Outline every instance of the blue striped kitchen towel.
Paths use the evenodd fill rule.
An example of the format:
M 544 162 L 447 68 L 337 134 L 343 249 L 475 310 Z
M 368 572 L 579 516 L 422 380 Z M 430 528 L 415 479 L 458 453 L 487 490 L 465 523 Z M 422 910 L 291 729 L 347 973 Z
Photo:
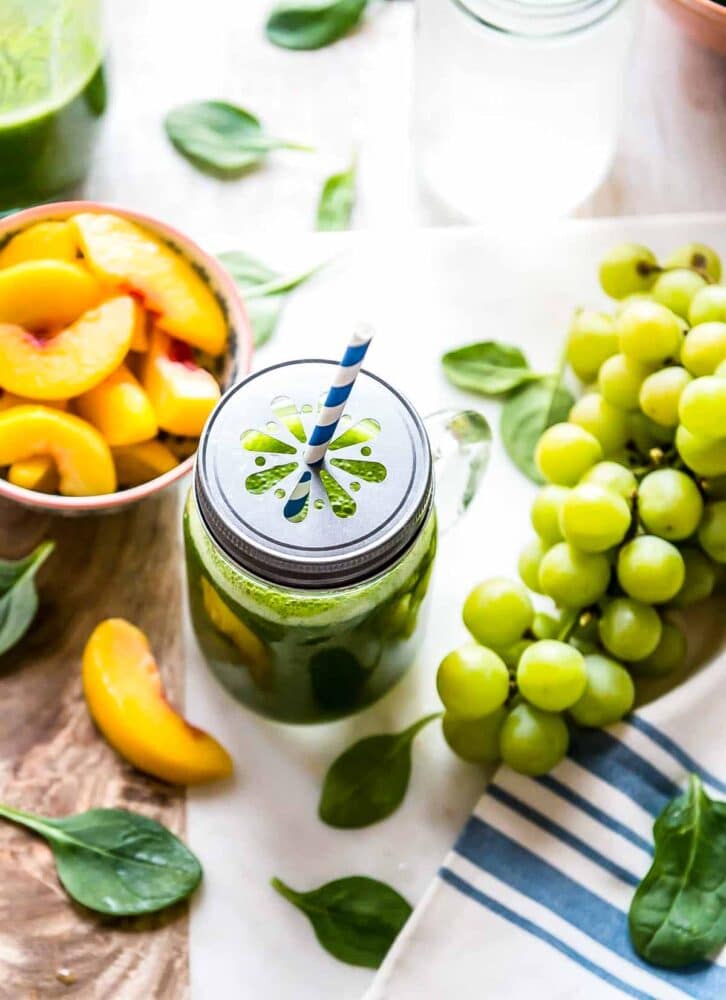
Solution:
M 726 955 L 682 970 L 656 968 L 642 961 L 632 949 L 626 916 L 633 892 L 652 862 L 652 823 L 665 804 L 685 787 L 690 772 L 700 775 L 709 795 L 726 798 L 726 660 L 721 657 L 676 689 L 607 731 L 589 730 L 579 732 L 567 758 L 549 775 L 534 780 L 500 768 L 462 831 L 454 847 L 383 964 L 365 1000 L 481 1000 L 486 997 L 519 1000 L 596 1000 L 626 996 L 647 1000 L 726 1000 Z

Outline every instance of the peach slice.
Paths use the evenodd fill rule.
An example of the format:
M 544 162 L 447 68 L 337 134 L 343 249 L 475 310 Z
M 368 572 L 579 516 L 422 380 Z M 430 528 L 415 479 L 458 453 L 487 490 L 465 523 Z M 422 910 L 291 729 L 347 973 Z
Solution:
M 29 227 L 10 239 L 0 252 L 0 269 L 31 260 L 46 260 L 51 259 L 72 262 L 78 257 L 75 233 L 69 223 L 64 221 L 47 221 L 38 223 Z
M 75 400 L 77 413 L 96 427 L 111 446 L 129 445 L 148 440 L 156 435 L 158 429 L 154 410 L 147 394 L 126 366 L 122 364 L 102 382 Z
M 116 487 L 116 476 L 110 449 L 98 431 L 79 417 L 40 405 L 17 406 L 0 413 L 0 466 L 10 465 L 40 455 L 52 458 L 58 470 L 60 493 L 70 496 L 88 496 L 112 493 Z
M 191 784 L 227 777 L 232 773 L 233 763 L 227 751 L 210 735 L 187 722 L 166 700 L 158 667 L 144 632 L 123 619 L 113 618 L 99 623 L 88 640 L 83 654 L 82 667 L 83 687 L 88 707 L 95 722 L 112 747 L 137 768 L 171 783 Z
M 30 260 L 0 270 L 0 323 L 10 323 L 33 330 L 46 330 L 65 326 L 99 303 L 103 292 L 100 282 L 87 270 L 79 265 L 60 260 Z
M 263 690 L 268 689 L 272 681 L 272 672 L 269 649 L 265 644 L 227 605 L 207 579 L 201 577 L 201 588 L 204 607 L 210 620 L 215 628 L 234 643 L 255 684 Z
M 165 444 L 158 440 L 152 440 L 122 447 L 112 448 L 112 453 L 116 467 L 119 484 L 124 487 L 134 487 L 157 477 L 171 470 L 179 464 L 175 455 Z
M 54 461 L 47 456 L 39 455 L 35 457 L 13 463 L 8 470 L 8 481 L 17 486 L 38 492 L 49 493 L 57 493 L 59 485 L 59 477 Z
M 169 333 L 213 355 L 219 355 L 226 349 L 227 327 L 222 309 L 206 283 L 183 256 L 128 219 L 105 213 L 79 213 L 71 218 L 83 251 L 91 268 L 99 277 L 124 291 L 131 290 L 140 295 L 146 308 L 157 315 L 157 325 Z
M 152 333 L 149 351 L 143 356 L 141 380 L 154 408 L 159 426 L 172 434 L 196 437 L 200 435 L 207 418 L 220 397 L 220 388 L 214 377 L 194 362 L 191 350 L 183 341 L 174 340 L 156 328 Z
M 133 300 L 127 295 L 110 300 L 87 312 L 75 323 L 49 337 L 38 337 L 20 326 L 0 323 L 0 387 L 19 395 L 41 400 L 59 400 L 78 395 L 96 386 L 121 364 L 128 350 L 134 326 Z
M 149 340 L 147 329 L 147 324 L 148 318 L 147 313 L 142 304 L 134 299 L 134 306 L 135 322 L 129 349 L 138 352 L 144 352 L 148 350 Z

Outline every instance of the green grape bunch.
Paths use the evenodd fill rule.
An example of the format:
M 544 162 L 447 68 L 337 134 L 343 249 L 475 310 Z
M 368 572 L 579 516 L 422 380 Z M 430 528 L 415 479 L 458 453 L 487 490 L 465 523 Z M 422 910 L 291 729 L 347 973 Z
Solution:
M 566 420 L 547 428 L 538 442 L 534 459 L 544 482 L 530 509 L 533 536 L 519 555 L 519 581 L 498 577 L 479 582 L 464 602 L 463 621 L 473 640 L 444 657 L 437 674 L 437 689 L 444 706 L 443 735 L 453 751 L 468 762 L 503 763 L 526 775 L 541 775 L 552 769 L 567 753 L 572 727 L 603 727 L 621 720 L 634 706 L 639 679 L 676 673 L 687 661 L 687 637 L 670 613 L 707 600 L 726 576 L 726 286 L 721 285 L 721 260 L 712 248 L 696 242 L 679 248 L 661 264 L 648 248 L 632 243 L 616 247 L 602 260 L 598 274 L 603 291 L 617 302 L 612 312 L 583 309 L 575 313 L 566 344 L 566 362 L 585 387 Z M 553 603 L 555 612 L 538 610 L 534 602 L 543 598 Z

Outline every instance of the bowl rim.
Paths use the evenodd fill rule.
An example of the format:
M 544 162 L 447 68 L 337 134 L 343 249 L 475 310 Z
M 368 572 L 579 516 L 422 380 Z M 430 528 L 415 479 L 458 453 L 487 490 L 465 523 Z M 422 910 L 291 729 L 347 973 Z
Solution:
M 23 229 L 34 222 L 65 217 L 81 211 L 115 214 L 139 223 L 153 233 L 160 234 L 182 249 L 194 263 L 199 264 L 213 274 L 217 291 L 221 293 L 228 311 L 228 326 L 235 328 L 239 338 L 234 369 L 244 375 L 250 371 L 253 351 L 253 339 L 252 330 L 242 298 L 233 280 L 223 265 L 182 232 L 165 222 L 138 211 L 109 203 L 90 200 L 69 200 L 42 204 L 19 210 L 0 219 L 0 239 L 9 230 L 16 228 Z M 197 450 L 169 471 L 137 486 L 107 494 L 79 497 L 47 494 L 17 486 L 0 477 L 0 497 L 39 511 L 73 513 L 109 511 L 131 505 L 179 481 L 192 470 Z
M 708 20 L 722 22 L 726 21 L 726 6 L 712 0 L 664 0 L 668 5 L 687 9 L 695 13 L 703 14 Z

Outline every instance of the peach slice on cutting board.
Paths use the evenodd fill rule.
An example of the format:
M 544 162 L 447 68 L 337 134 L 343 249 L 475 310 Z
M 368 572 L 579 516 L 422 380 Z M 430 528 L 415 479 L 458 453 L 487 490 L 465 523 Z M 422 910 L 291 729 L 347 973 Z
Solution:
M 121 447 L 111 448 L 116 468 L 119 485 L 126 488 L 139 485 L 157 477 L 176 467 L 179 463 L 174 453 L 162 442 L 156 439 Z
M 147 441 L 156 435 L 158 428 L 154 411 L 148 396 L 140 384 L 123 363 L 102 382 L 74 400 L 77 413 L 96 427 L 111 446 L 121 446 Z
M 99 623 L 88 640 L 83 654 L 82 671 L 84 692 L 91 716 L 112 747 L 137 768 L 171 783 L 191 784 L 227 777 L 232 773 L 233 763 L 228 753 L 212 736 L 192 725 L 177 712 L 166 699 L 159 670 L 146 637 L 142 631 L 124 619 L 112 618 Z
M 78 251 L 75 233 L 70 224 L 64 221 L 47 221 L 34 224 L 11 238 L 0 251 L 0 269 L 31 260 L 57 260 L 72 262 L 78 258 Z
M 52 335 L 38 336 L 19 325 L 0 322 L 0 387 L 15 394 L 45 401 L 64 399 L 78 395 L 96 386 L 121 364 L 129 348 L 135 320 L 133 299 L 121 295 L 87 311 L 74 323 Z
M 116 475 L 110 449 L 98 431 L 85 421 L 74 415 L 41 405 L 14 406 L 0 413 L 0 466 L 7 466 L 39 456 L 49 456 L 58 470 L 60 493 L 70 496 L 89 496 L 111 493 L 116 489 Z
M 215 356 L 221 354 L 226 348 L 227 326 L 221 307 L 207 285 L 183 256 L 129 220 L 107 213 L 80 213 L 71 217 L 80 246 L 92 271 L 104 282 L 124 291 L 132 291 L 141 298 L 145 307 L 156 315 L 157 326 L 174 336 Z
M 207 418 L 220 398 L 220 388 L 215 378 L 207 371 L 196 364 L 189 346 L 181 341 L 173 339 L 156 328 L 152 333 L 148 352 L 142 356 L 141 375 L 142 384 L 150 399 L 160 428 L 176 435 L 195 437 L 200 435 Z
M 44 331 L 65 326 L 99 303 L 103 296 L 103 289 L 98 279 L 82 266 L 62 260 L 30 260 L 0 270 L 0 323 L 14 324 L 32 331 Z

